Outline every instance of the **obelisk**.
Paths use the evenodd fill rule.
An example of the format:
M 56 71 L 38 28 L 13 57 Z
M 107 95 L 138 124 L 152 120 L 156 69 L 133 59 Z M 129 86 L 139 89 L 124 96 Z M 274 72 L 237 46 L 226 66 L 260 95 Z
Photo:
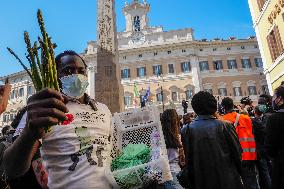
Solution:
M 97 101 L 102 103 L 108 106 L 112 113 L 119 112 L 123 111 L 123 89 L 121 83 L 120 74 L 118 51 L 117 31 L 116 26 L 116 22 L 115 5 L 114 0 L 98 0 L 97 23 L 97 45 L 98 43 L 97 52 L 97 72 L 95 75 L 95 97 Z

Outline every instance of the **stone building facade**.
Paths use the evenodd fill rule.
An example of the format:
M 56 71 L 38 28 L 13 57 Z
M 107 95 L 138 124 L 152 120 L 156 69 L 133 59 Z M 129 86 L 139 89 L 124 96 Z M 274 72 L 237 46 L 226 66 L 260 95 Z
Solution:
M 202 39 L 197 41 L 194 37 L 194 33 L 192 28 L 187 28 L 176 30 L 164 31 L 162 27 L 153 27 L 149 25 L 149 21 L 148 14 L 150 10 L 150 5 L 146 2 L 133 1 L 129 4 L 126 4 L 123 10 L 126 21 L 126 25 L 125 32 L 118 32 L 119 63 L 121 71 L 121 80 L 124 90 L 124 99 L 125 109 L 134 108 L 134 85 L 136 85 L 141 95 L 144 95 L 149 87 L 151 92 L 150 102 L 158 105 L 162 109 L 162 103 L 167 108 L 171 107 L 176 108 L 181 112 L 181 100 L 190 100 L 195 92 L 202 90 L 206 90 L 217 96 L 231 96 L 237 104 L 243 96 L 250 96 L 256 102 L 258 94 L 264 93 L 268 93 L 268 87 L 263 71 L 262 61 L 257 42 L 255 37 L 250 37 L 246 39 L 237 39 L 233 37 L 225 40 L 216 38 L 212 40 Z M 92 76 L 95 77 L 96 69 L 97 44 L 96 41 L 90 41 L 86 50 L 83 55 L 93 71 Z M 91 89 L 91 93 L 95 90 Z
M 264 67 L 264 73 L 267 79 L 271 93 L 275 89 L 284 81 L 284 19 L 284 0 L 248 0 L 252 17 L 253 23 L 260 49 L 261 54 L 263 59 Z
M 150 10 L 150 6 L 146 1 L 140 2 L 135 0 L 129 4 L 126 4 L 123 10 L 126 21 L 126 27 L 125 31 L 117 33 L 118 42 L 119 60 L 118 68 L 121 74 L 121 84 L 123 85 L 124 107 L 126 109 L 134 108 L 134 85 L 136 85 L 140 95 L 145 95 L 146 91 L 150 89 L 149 103 L 157 105 L 162 112 L 163 104 L 165 108 L 176 108 L 178 113 L 182 114 L 182 109 L 181 104 L 182 100 L 186 100 L 190 101 L 193 95 L 200 90 L 210 91 L 213 95 L 222 97 L 229 96 L 233 98 L 235 103 L 239 103 L 242 97 L 249 96 L 255 103 L 259 94 L 265 93 L 269 93 L 266 79 L 263 73 L 263 68 L 261 56 L 256 38 L 252 37 L 245 39 L 237 39 L 233 37 L 226 39 L 215 39 L 211 40 L 203 39 L 198 40 L 194 38 L 194 32 L 192 28 L 187 28 L 176 30 L 164 31 L 162 27 L 154 27 L 149 25 L 149 21 L 148 14 Z M 8 124 L 15 114 L 26 102 L 29 95 L 33 93 L 32 83 L 24 72 L 20 72 L 8 76 L 12 84 L 14 92 L 19 94 L 19 90 L 24 91 L 24 96 L 11 97 L 7 111 L 1 117 L 0 126 Z M 95 98 L 95 77 L 97 70 L 97 41 L 89 41 L 86 50 L 82 54 L 88 65 L 88 74 L 89 84 L 88 93 Z M 3 82 L 7 76 L 0 78 Z

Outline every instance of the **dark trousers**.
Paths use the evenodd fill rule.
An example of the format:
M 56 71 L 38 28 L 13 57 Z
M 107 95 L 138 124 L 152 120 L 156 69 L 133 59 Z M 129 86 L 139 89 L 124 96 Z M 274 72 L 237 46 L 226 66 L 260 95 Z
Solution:
M 264 158 L 261 159 L 256 161 L 256 167 L 258 172 L 259 178 L 259 183 L 260 189 L 271 189 L 271 179 L 269 171 L 269 164 L 270 164 L 269 160 L 268 160 Z
M 259 189 L 256 176 L 256 170 L 255 161 L 243 161 L 242 164 L 242 174 L 241 176 L 244 186 L 245 189 Z

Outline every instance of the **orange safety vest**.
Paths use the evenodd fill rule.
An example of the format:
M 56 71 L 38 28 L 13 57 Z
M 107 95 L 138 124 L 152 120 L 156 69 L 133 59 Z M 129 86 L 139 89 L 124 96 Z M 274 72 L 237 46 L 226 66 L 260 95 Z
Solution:
M 243 151 L 242 154 L 242 160 L 256 160 L 257 158 L 256 147 L 255 138 L 252 131 L 252 122 L 249 116 L 243 114 L 239 114 L 236 112 L 231 112 L 233 113 L 229 113 L 223 116 L 223 119 L 232 123 L 235 125 L 237 134 L 238 134 L 239 140 L 240 143 Z

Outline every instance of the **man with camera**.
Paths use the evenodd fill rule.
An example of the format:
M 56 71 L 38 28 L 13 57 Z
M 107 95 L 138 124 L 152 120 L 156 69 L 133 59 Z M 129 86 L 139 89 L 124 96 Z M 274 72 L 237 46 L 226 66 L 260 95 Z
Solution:
M 225 111 L 225 114 L 222 119 L 230 122 L 234 124 L 243 152 L 242 153 L 242 166 L 241 177 L 245 187 L 245 189 L 258 189 L 257 178 L 256 180 L 255 161 L 257 160 L 256 147 L 255 139 L 253 134 L 252 127 L 252 123 L 251 118 L 247 115 L 241 113 L 235 112 L 233 100 L 228 97 L 223 99 L 221 104 Z M 253 103 L 249 103 L 249 99 L 245 99 L 245 101 L 243 105 L 243 107 L 251 104 Z

